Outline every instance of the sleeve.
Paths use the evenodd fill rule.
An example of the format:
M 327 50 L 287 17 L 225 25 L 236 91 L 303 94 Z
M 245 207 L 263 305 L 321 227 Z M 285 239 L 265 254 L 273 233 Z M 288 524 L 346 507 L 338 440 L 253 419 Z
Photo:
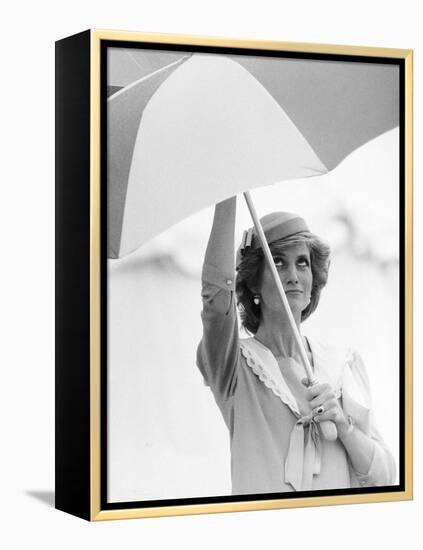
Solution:
M 354 471 L 360 486 L 386 486 L 395 484 L 396 468 L 393 456 L 377 428 L 372 408 L 370 385 L 365 365 L 359 354 L 352 352 L 344 371 L 342 387 L 342 399 L 344 412 L 362 432 L 374 441 L 374 448 L 373 457 L 369 469 L 366 473 Z
M 238 365 L 240 358 L 239 339 L 235 295 L 234 274 L 224 274 L 217 268 L 208 264 L 204 264 L 202 276 L 202 295 L 203 307 L 201 315 L 203 327 L 203 335 L 197 350 L 197 365 L 204 378 L 205 382 L 211 389 L 218 403 L 226 401 L 233 395 L 236 385 L 236 377 Z

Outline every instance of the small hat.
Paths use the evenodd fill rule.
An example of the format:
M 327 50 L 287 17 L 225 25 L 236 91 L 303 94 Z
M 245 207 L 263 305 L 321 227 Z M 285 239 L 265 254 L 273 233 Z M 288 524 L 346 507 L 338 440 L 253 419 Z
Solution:
M 304 219 L 296 214 L 285 212 L 273 212 L 265 216 L 260 219 L 267 242 L 270 244 L 275 241 L 302 232 L 308 232 L 310 231 Z M 236 265 L 238 266 L 244 253 L 249 249 L 255 249 L 262 248 L 254 226 L 243 232 L 242 240 L 237 252 Z

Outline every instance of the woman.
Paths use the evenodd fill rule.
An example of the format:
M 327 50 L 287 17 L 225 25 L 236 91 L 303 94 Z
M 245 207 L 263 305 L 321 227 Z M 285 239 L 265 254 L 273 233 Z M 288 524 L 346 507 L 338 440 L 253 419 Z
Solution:
M 232 494 L 272 493 L 394 484 L 395 462 L 375 426 L 371 413 L 369 384 L 364 365 L 359 355 L 302 337 L 315 375 L 320 383 L 309 388 L 289 323 L 254 231 L 250 230 L 245 234 L 237 255 L 237 274 L 235 286 L 234 237 L 236 201 L 235 196 L 217 205 L 203 269 L 202 311 L 203 337 L 198 348 L 197 363 L 206 383 L 210 386 L 230 433 L 232 486 Z M 297 327 L 316 309 L 322 288 L 326 283 L 329 264 L 329 248 L 310 232 L 304 220 L 296 215 L 278 212 L 263 217 L 262 224 L 268 242 Z M 337 439 L 329 442 L 321 436 L 318 426 L 322 421 L 333 421 L 337 429 Z M 240 307 L 243 326 L 253 336 L 239 340 L 236 301 Z

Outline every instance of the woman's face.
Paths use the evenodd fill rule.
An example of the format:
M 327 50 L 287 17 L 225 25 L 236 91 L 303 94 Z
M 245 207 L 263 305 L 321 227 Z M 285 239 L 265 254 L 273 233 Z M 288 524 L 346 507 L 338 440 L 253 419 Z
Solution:
M 311 297 L 312 281 L 312 276 L 310 254 L 308 246 L 305 243 L 301 242 L 284 247 L 279 250 L 275 247 L 272 252 L 276 268 L 293 314 L 297 313 L 299 314 L 309 305 Z M 260 291 L 262 308 L 269 310 L 276 310 L 280 311 L 281 306 L 278 292 L 269 268 L 266 262 L 265 262 Z

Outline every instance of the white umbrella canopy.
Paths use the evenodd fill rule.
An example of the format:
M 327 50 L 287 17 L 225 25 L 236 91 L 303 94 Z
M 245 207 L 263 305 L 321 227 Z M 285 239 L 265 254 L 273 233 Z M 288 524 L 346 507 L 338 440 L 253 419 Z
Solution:
M 146 51 L 131 54 L 131 83 L 120 80 L 125 86 L 108 98 L 108 256 L 113 259 L 125 256 L 168 227 L 202 208 L 245 190 L 285 180 L 325 174 L 339 164 L 353 150 L 380 134 L 399 125 L 399 75 L 397 66 L 386 64 L 306 60 L 252 56 L 225 56 L 213 54 L 181 54 L 152 52 L 153 61 L 145 65 Z M 117 87 L 119 78 L 108 83 Z M 154 71 L 145 74 L 146 66 Z

